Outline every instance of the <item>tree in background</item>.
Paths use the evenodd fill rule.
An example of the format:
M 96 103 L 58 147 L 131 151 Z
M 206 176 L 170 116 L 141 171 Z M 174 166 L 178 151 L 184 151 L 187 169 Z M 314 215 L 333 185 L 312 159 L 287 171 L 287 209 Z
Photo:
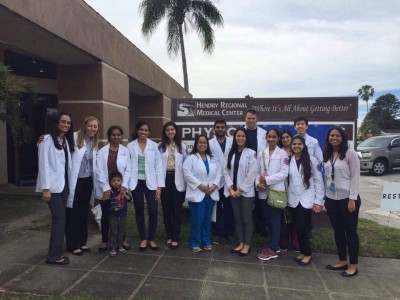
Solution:
M 249 98 L 247 99 L 254 98 L 248 94 L 247 95 L 246 94 L 244 98 Z
M 32 99 L 36 99 L 36 93 L 33 88 L 32 84 L 26 82 L 11 74 L 9 68 L 0 62 L 0 121 L 3 123 L 7 123 L 12 133 L 14 141 L 14 145 L 18 145 L 29 142 L 32 137 L 31 134 L 32 132 L 21 117 L 20 111 L 21 101 L 21 93 L 24 92 L 28 93 Z
M 375 135 L 379 134 L 383 131 L 393 129 L 400 129 L 400 120 L 397 119 L 400 117 L 400 102 L 395 95 L 389 93 L 379 97 L 371 107 L 370 111 L 367 114 L 362 123 L 360 127 L 361 136 L 365 136 L 368 130 L 372 130 Z
M 399 120 L 397 120 L 400 116 L 400 102 L 395 95 L 389 93 L 383 95 L 376 99 L 375 103 L 372 105 L 369 113 L 372 120 L 377 123 L 379 127 L 383 130 L 388 129 L 393 129 L 399 126 Z
M 358 96 L 364 101 L 366 101 L 367 105 L 367 114 L 368 112 L 368 103 L 369 99 L 373 97 L 374 93 L 374 88 L 370 85 L 363 85 L 358 91 Z
M 167 48 L 168 54 L 172 54 L 177 55 L 180 48 L 181 52 L 184 79 L 184 87 L 189 93 L 189 88 L 186 59 L 183 34 L 183 26 L 186 34 L 188 24 L 195 29 L 199 36 L 203 45 L 203 50 L 211 54 L 214 48 L 214 43 L 215 39 L 212 25 L 219 26 L 223 26 L 223 17 L 215 5 L 209 0 L 143 0 L 139 6 L 140 11 L 143 15 L 142 34 L 146 37 L 150 37 L 153 33 L 158 25 L 165 16 L 167 19 Z
M 372 131 L 374 135 L 380 135 L 381 133 L 381 129 L 375 121 L 375 120 L 372 119 L 370 114 L 368 113 L 365 117 L 359 129 L 359 132 L 362 138 L 362 141 L 366 136 L 368 131 L 370 130 Z

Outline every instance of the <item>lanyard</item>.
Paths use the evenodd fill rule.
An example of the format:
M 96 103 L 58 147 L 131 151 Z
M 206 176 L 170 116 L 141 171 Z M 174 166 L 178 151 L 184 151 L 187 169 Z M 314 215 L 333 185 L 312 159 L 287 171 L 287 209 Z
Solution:
M 331 163 L 332 170 L 331 177 L 333 183 L 334 180 L 334 176 L 335 170 L 334 166 L 337 159 L 339 155 L 338 153 L 335 159 L 332 158 L 330 161 Z

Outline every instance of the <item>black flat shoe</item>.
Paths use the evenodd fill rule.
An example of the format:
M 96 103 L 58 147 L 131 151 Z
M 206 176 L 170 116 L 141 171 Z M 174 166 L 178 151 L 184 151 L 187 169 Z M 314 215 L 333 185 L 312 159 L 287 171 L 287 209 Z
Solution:
M 347 270 L 348 266 L 346 263 L 344 266 L 342 266 L 336 267 L 330 264 L 328 264 L 327 266 L 326 264 L 326 269 L 331 270 Z
M 150 249 L 154 251 L 158 251 L 159 249 L 160 248 L 156 245 L 157 246 L 152 246 L 149 244 Z
M 344 277 L 352 277 L 358 274 L 358 269 L 356 269 L 354 273 L 348 273 L 345 271 L 340 274 Z
M 84 254 L 84 252 L 82 251 L 77 252 L 71 251 L 67 251 L 74 255 L 79 256 L 83 256 Z
M 45 261 L 46 264 L 63 265 L 68 265 L 70 262 L 69 258 L 65 256 L 62 256 L 60 260 L 56 261 L 52 261 L 48 260 Z
M 294 257 L 293 260 L 294 262 L 299 263 L 302 259 L 301 257 L 301 259 L 297 257 Z
M 239 254 L 238 255 L 242 257 L 247 256 L 250 252 L 250 248 L 247 253 L 246 253 L 239 251 Z
M 81 248 L 80 247 L 81 251 L 86 252 L 91 252 L 91 249 L 87 247 L 85 248 Z
M 234 249 L 230 249 L 230 253 L 235 254 L 240 252 L 243 248 L 242 249 L 238 249 L 232 248 Z
M 309 257 L 311 258 L 307 261 L 309 262 L 304 262 L 301 260 L 298 261 L 298 265 L 303 266 L 309 265 L 312 261 L 313 259 L 313 257 Z
M 138 245 L 140 246 L 138 247 L 140 251 L 145 251 L 147 248 L 147 244 L 146 246 L 142 246 Z
M 170 249 L 174 250 L 178 249 L 179 245 L 179 244 L 174 245 L 171 243 L 170 247 L 169 245 Z

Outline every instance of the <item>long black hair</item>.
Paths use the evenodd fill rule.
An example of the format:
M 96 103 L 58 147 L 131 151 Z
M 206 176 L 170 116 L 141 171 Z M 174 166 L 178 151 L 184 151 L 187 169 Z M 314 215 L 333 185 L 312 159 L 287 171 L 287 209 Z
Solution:
M 201 137 L 204 137 L 206 139 L 207 145 L 206 154 L 210 156 L 210 158 L 212 154 L 210 148 L 209 144 L 209 140 L 206 135 L 202 134 L 196 136 L 193 148 L 191 152 L 191 154 L 195 154 L 198 153 L 197 146 L 198 142 Z
M 54 146 L 59 150 L 63 149 L 63 148 L 62 144 L 61 146 L 58 139 L 60 131 L 57 126 L 58 121 L 59 121 L 62 116 L 67 116 L 70 118 L 71 122 L 69 130 L 66 132 L 64 136 L 69 146 L 69 149 L 71 153 L 75 150 L 74 146 L 73 127 L 71 116 L 68 114 L 63 112 L 59 112 L 56 116 L 54 120 L 54 126 L 50 127 L 49 133 L 53 140 Z
M 341 127 L 337 126 L 334 126 L 328 130 L 326 137 L 325 144 L 326 145 L 323 152 L 323 161 L 326 162 L 332 157 L 333 153 L 333 148 L 331 144 L 329 142 L 329 137 L 331 132 L 336 129 L 340 133 L 342 140 L 339 146 L 339 150 L 338 155 L 339 155 L 339 159 L 342 160 L 346 157 L 346 153 L 349 147 L 348 144 L 348 140 L 346 135 L 344 131 Z
M 150 131 L 150 126 L 149 122 L 145 121 L 147 120 L 140 119 L 142 120 L 139 120 L 136 124 L 134 132 L 132 134 L 132 141 L 136 140 L 138 138 L 138 134 L 137 132 L 143 125 L 147 125 L 149 129 L 149 133 Z
M 171 121 L 165 123 L 162 129 L 161 142 L 159 146 L 159 150 L 160 148 L 161 152 L 165 152 L 167 148 L 168 142 L 169 144 L 169 139 L 166 134 L 166 128 L 170 126 L 173 126 L 176 132 L 174 139 L 175 145 L 177 146 L 179 154 L 180 153 L 182 153 L 182 140 L 181 135 L 180 128 L 178 128 L 175 122 Z
M 232 146 L 228 154 L 227 163 L 227 168 L 230 169 L 231 169 L 231 161 L 234 154 L 238 152 L 238 145 L 236 140 L 236 136 L 238 132 L 242 131 L 245 135 L 246 139 L 246 142 L 245 147 L 250 148 L 250 140 L 246 129 L 242 127 L 240 127 L 236 129 L 233 136 L 233 141 Z
M 303 176 L 303 184 L 306 188 L 307 190 L 310 186 L 310 179 L 312 175 L 312 169 L 310 156 L 308 151 L 308 147 L 306 145 L 305 140 L 302 136 L 298 135 L 295 135 L 292 139 L 292 145 L 294 140 L 300 140 L 304 147 L 302 151 L 301 159 L 301 163 Z

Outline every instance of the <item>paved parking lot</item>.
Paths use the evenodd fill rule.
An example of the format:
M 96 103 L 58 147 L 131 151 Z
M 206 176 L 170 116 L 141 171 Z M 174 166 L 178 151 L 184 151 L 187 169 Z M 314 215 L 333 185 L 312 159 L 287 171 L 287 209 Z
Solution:
M 361 175 L 360 194 L 362 201 L 361 211 L 360 216 L 369 219 L 379 222 L 380 224 L 387 225 L 393 227 L 400 228 L 400 212 L 392 212 L 382 211 L 380 208 L 380 202 L 382 190 L 385 181 L 392 182 L 396 182 L 400 184 L 400 169 L 396 169 L 381 177 L 373 176 L 363 172 Z

